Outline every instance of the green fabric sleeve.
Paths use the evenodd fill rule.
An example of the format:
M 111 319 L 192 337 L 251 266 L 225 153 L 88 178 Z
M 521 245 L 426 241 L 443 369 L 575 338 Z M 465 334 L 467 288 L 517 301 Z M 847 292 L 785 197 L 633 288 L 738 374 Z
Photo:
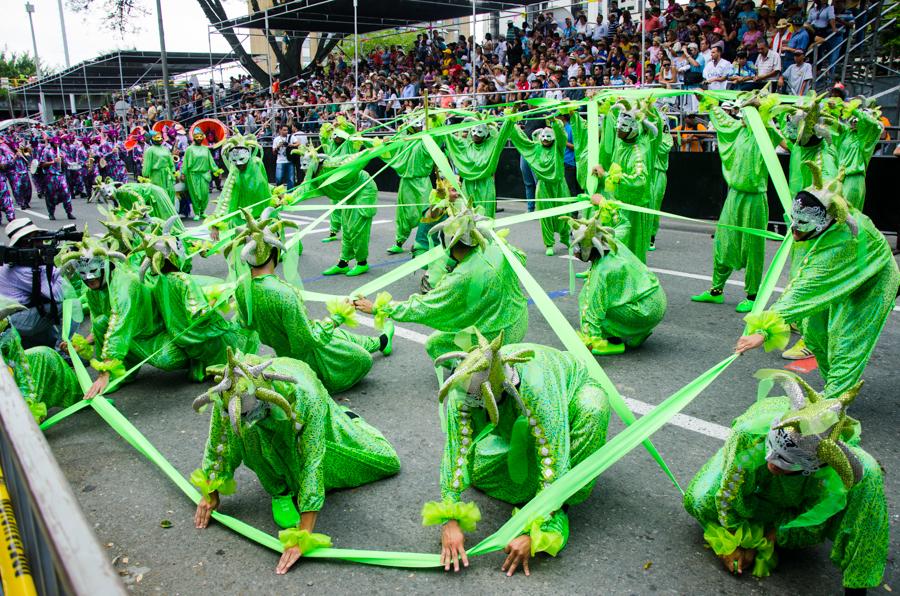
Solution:
M 297 499 L 300 512 L 318 511 L 322 509 L 325 499 L 325 477 L 324 462 L 326 447 L 325 426 L 329 420 L 326 402 L 327 396 L 322 399 L 296 399 L 293 404 L 294 411 L 303 426 L 296 440 L 297 449 L 303 462 L 299 480 L 300 489 Z
M 142 326 L 146 325 L 145 317 L 153 315 L 148 312 L 138 312 L 137 307 L 139 302 L 137 294 L 146 290 L 134 275 L 129 270 L 118 268 L 111 273 L 109 281 L 110 290 L 109 295 L 110 309 L 109 322 L 102 343 L 102 348 L 100 352 L 100 359 L 104 361 L 117 361 L 124 362 L 134 337 Z
M 239 440 L 230 425 L 228 415 L 219 404 L 214 402 L 210 419 L 210 427 L 201 468 L 208 478 L 225 480 L 232 479 L 235 471 L 240 465 L 242 461 L 242 454 Z
M 460 400 L 456 392 L 452 391 L 448 397 L 446 437 L 445 445 L 440 468 L 440 482 L 441 496 L 444 501 L 459 502 L 462 494 L 470 485 L 470 456 L 474 446 L 474 440 L 476 429 L 470 414 L 462 414 L 460 407 Z
M 414 294 L 405 301 L 388 305 L 385 310 L 390 318 L 400 322 L 421 323 L 442 331 L 458 331 L 455 321 L 468 319 L 468 311 L 476 305 L 469 305 L 468 295 L 469 279 L 458 271 L 461 264 L 452 271 L 444 275 L 433 289 L 426 294 Z

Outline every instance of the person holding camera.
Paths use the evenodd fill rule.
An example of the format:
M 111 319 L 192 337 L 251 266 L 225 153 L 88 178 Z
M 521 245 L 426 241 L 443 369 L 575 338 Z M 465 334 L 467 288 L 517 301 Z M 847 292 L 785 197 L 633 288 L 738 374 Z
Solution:
M 60 273 L 52 265 L 52 259 L 55 254 L 55 247 L 47 246 L 42 242 L 48 238 L 46 231 L 34 225 L 29 218 L 19 218 L 9 223 L 5 229 L 9 242 L 0 255 L 0 260 L 4 263 L 0 268 L 0 294 L 26 307 L 10 316 L 10 323 L 18 330 L 24 347 L 45 346 L 56 347 L 60 339 L 60 308 L 62 292 Z

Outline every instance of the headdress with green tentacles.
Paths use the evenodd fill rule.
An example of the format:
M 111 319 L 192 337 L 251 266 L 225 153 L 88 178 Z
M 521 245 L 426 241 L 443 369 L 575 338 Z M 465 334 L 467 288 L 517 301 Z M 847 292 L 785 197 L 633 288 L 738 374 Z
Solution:
M 792 409 L 772 425 L 766 440 L 766 461 L 785 471 L 798 471 L 809 474 L 826 465 L 831 466 L 841 479 L 848 489 L 861 480 L 863 471 L 861 462 L 842 439 L 849 430 L 859 423 L 845 414 L 847 407 L 854 401 L 862 385 L 862 381 L 836 399 L 827 399 L 816 391 L 797 375 L 783 370 L 766 369 L 756 372 L 756 378 L 778 382 L 788 395 Z
M 127 254 L 131 252 L 136 245 L 140 242 L 135 232 L 136 229 L 145 229 L 152 223 L 151 208 L 141 201 L 132 205 L 131 209 L 125 210 L 120 208 L 107 210 L 98 206 L 99 213 L 106 218 L 99 222 L 106 228 L 106 232 L 102 240 L 117 250 Z
M 91 236 L 86 225 L 81 241 L 67 244 L 63 250 L 56 256 L 55 263 L 63 273 L 75 272 L 84 280 L 100 279 L 108 270 L 109 260 L 125 261 L 126 257 L 123 253 L 110 249 L 107 245 Z
M 567 216 L 560 217 L 570 226 L 572 233 L 572 239 L 574 243 L 574 256 L 585 262 L 591 261 L 592 250 L 596 250 L 601 258 L 608 252 L 617 253 L 618 245 L 615 239 L 615 231 L 610 227 L 604 225 L 602 212 L 598 212 L 588 218 L 575 218 Z
M 101 203 L 108 203 L 115 204 L 115 196 L 116 192 L 122 183 L 114 180 L 110 177 L 103 178 L 102 176 L 98 176 L 95 180 L 92 190 L 90 201 L 97 201 Z
M 515 398 L 522 412 L 526 411 L 517 387 L 519 380 L 517 372 L 512 364 L 526 362 L 535 356 L 533 350 L 523 350 L 504 356 L 499 352 L 503 344 L 503 332 L 490 342 L 476 330 L 478 344 L 467 352 L 453 352 L 442 355 L 435 362 L 436 366 L 447 360 L 461 359 L 454 372 L 442 385 L 439 391 L 439 400 L 442 404 L 452 389 L 459 389 L 465 394 L 464 399 L 469 408 L 485 408 L 492 423 L 496 425 L 499 420 L 498 402 L 505 391 Z
M 221 154 L 224 161 L 228 164 L 243 167 L 249 162 L 252 157 L 261 155 L 262 151 L 255 135 L 250 134 L 246 135 L 235 134 L 222 141 L 219 145 L 221 148 Z
M 5 331 L 9 326 L 8 316 L 20 311 L 27 310 L 24 306 L 13 300 L 4 296 L 0 295 L 0 332 Z
M 297 224 L 287 220 L 278 219 L 274 209 L 270 207 L 261 212 L 260 219 L 256 220 L 248 209 L 241 209 L 246 223 L 238 232 L 232 244 L 233 248 L 241 247 L 240 257 L 252 267 L 260 267 L 268 261 L 273 248 L 279 250 L 280 254 L 284 255 L 285 247 L 282 240 L 283 230 L 288 227 L 297 228 Z
M 849 204 L 843 195 L 842 181 L 844 176 L 843 168 L 837 177 L 825 182 L 820 168 L 815 162 L 806 161 L 802 164 L 810 171 L 812 178 L 812 185 L 803 190 L 808 193 L 820 202 L 824 208 L 827 217 L 839 223 L 847 223 L 854 236 L 858 234 L 858 224 L 851 214 Z M 798 212 L 798 209 L 803 209 L 800 199 L 795 199 L 792 214 L 792 218 L 796 213 L 802 220 L 802 212 Z
M 172 233 L 172 229 L 179 216 L 175 215 L 168 219 L 158 231 L 148 231 L 138 232 L 142 242 L 135 248 L 135 252 L 143 251 L 145 255 L 140 267 L 140 278 L 143 282 L 148 268 L 157 274 L 162 274 L 165 263 L 170 263 L 180 271 L 184 271 L 189 261 L 184 245 L 179 237 Z
M 788 136 L 796 135 L 796 141 L 802 145 L 807 145 L 815 136 L 830 142 L 832 134 L 832 128 L 837 124 L 838 120 L 822 106 L 823 95 L 810 95 L 801 102 L 792 106 L 785 105 L 774 108 L 770 111 L 772 116 L 777 116 L 783 113 L 787 114 L 787 120 L 784 127 L 790 131 Z
M 476 211 L 468 204 L 460 206 L 457 201 L 458 209 L 448 208 L 449 217 L 429 230 L 429 234 L 443 233 L 445 240 L 444 244 L 448 251 L 456 244 L 460 243 L 472 247 L 480 246 L 484 249 L 487 245 L 487 240 L 478 227 L 478 222 L 490 220 L 489 218 Z
M 294 384 L 298 381 L 291 376 L 265 370 L 274 362 L 269 360 L 254 364 L 247 361 L 257 358 L 235 353 L 229 346 L 227 350 L 227 362 L 223 370 L 215 374 L 214 379 L 217 384 L 194 400 L 193 407 L 198 412 L 214 401 L 221 404 L 223 417 L 227 418 L 236 434 L 241 437 L 241 417 L 254 411 L 262 402 L 292 421 L 295 433 L 301 429 L 290 402 L 273 388 L 273 382 L 278 381 Z

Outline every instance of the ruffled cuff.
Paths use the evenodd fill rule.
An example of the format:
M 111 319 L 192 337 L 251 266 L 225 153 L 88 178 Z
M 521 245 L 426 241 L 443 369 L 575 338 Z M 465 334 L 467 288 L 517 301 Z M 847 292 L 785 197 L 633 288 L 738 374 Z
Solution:
M 539 516 L 531 521 L 524 529 L 520 535 L 529 535 L 531 539 L 531 557 L 535 556 L 539 552 L 545 552 L 551 556 L 556 556 L 565 546 L 567 541 L 567 537 L 562 530 L 564 529 L 566 534 L 568 533 L 568 525 L 566 520 L 564 528 L 557 529 L 553 527 L 560 524 L 555 524 L 553 516 L 549 520 Z M 519 509 L 513 509 L 513 516 L 517 513 Z
M 377 295 L 373 304 L 373 310 L 375 329 L 382 330 L 389 315 L 388 307 L 392 299 L 391 293 L 384 291 Z
M 324 534 L 316 533 L 312 533 L 307 530 L 298 528 L 292 528 L 280 531 L 278 537 L 285 551 L 290 548 L 298 547 L 302 555 L 320 548 L 329 548 L 333 545 L 330 537 Z
M 776 543 L 767 539 L 762 526 L 743 523 L 732 532 L 718 524 L 709 524 L 704 531 L 704 538 L 717 556 L 729 555 L 739 548 L 756 550 L 756 555 L 752 572 L 755 577 L 767 577 L 777 565 L 777 558 L 774 548 Z
M 81 335 L 76 333 L 72 337 L 70 341 L 78 356 L 84 360 L 90 360 L 93 356 L 94 352 L 94 348 L 93 344 L 88 343 L 87 339 Z
M 422 515 L 423 526 L 442 525 L 451 520 L 456 520 L 463 532 L 475 531 L 477 523 L 481 518 L 480 511 L 475 503 L 452 502 L 445 500 L 441 502 L 434 501 L 423 504 Z
M 199 489 L 205 499 L 208 500 L 210 493 L 217 492 L 226 495 L 235 493 L 236 487 L 236 481 L 232 478 L 220 478 L 222 477 L 211 478 L 201 469 L 195 469 L 191 474 L 189 478 L 190 482 Z
M 39 424 L 46 418 L 48 411 L 46 404 L 35 400 L 25 400 L 35 420 Z
M 100 361 L 95 359 L 91 359 L 90 363 L 93 368 L 99 372 L 109 372 L 111 378 L 115 379 L 124 376 L 126 372 L 123 362 L 120 360 L 112 359 Z
M 356 311 L 352 303 L 346 300 L 341 300 L 335 299 L 327 302 L 326 306 L 332 320 L 336 326 L 341 326 L 354 327 L 358 326 L 358 322 L 356 318 Z
M 608 193 L 613 193 L 623 177 L 623 170 L 620 164 L 614 162 L 606 172 L 604 180 L 604 190 Z
M 604 347 L 607 342 L 604 338 L 598 336 L 594 336 L 578 331 L 577 334 L 579 338 L 589 350 L 595 347 Z
M 766 352 L 774 350 L 782 350 L 788 345 L 790 338 L 790 327 L 782 317 L 775 311 L 768 310 L 756 315 L 752 314 L 748 314 L 744 319 L 748 326 L 748 334 L 759 334 L 764 336 L 764 348 Z

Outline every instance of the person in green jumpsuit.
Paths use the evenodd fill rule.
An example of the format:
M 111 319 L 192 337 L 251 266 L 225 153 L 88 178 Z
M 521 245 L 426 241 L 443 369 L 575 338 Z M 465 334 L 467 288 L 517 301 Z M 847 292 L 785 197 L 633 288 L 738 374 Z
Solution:
M 142 283 L 137 272 L 123 254 L 109 249 L 86 233 L 81 242 L 68 245 L 56 258 L 62 273 L 71 274 L 74 270 L 84 285 L 84 299 L 91 317 L 91 331 L 87 338 L 76 335 L 72 340 L 77 351 L 99 373 L 97 378 L 84 396 L 90 398 L 103 392 L 111 381 L 124 376 L 127 370 L 148 358 L 150 366 L 169 371 L 188 369 L 188 359 L 184 352 L 172 342 L 172 336 L 166 332 L 152 301 L 150 289 Z
M 352 138 L 357 132 L 356 127 L 343 116 L 339 116 L 334 124 L 327 122 L 322 125 L 319 130 L 321 149 L 326 157 L 338 158 L 357 153 L 362 149 L 362 141 Z M 322 239 L 323 243 L 334 242 L 341 230 L 343 212 L 336 210 L 331 213 L 329 221 L 330 228 L 329 235 Z M 333 203 L 341 199 L 332 199 Z
M 396 227 L 395 244 L 386 250 L 391 254 L 403 253 L 403 246 L 412 231 L 418 226 L 423 208 L 423 204 L 428 202 L 432 189 L 430 177 L 435 163 L 421 139 L 405 140 L 401 137 L 396 140 L 395 149 L 381 156 L 394 169 L 400 179 L 397 197 L 398 204 L 396 216 Z M 412 134 L 424 130 L 424 115 L 415 115 L 408 120 L 407 127 L 408 134 Z
M 254 135 L 233 135 L 224 142 L 221 153 L 224 162 L 229 172 L 218 199 L 215 211 L 207 219 L 212 239 L 216 242 L 221 231 L 239 226 L 243 222 L 239 209 L 248 207 L 256 218 L 269 204 L 271 190 L 262 158 L 262 150 Z
M 854 107 L 852 102 L 846 108 L 851 110 L 850 115 L 842 125 L 841 137 L 838 143 L 838 166 L 844 171 L 843 188 L 844 195 L 850 205 L 858 210 L 863 212 L 866 190 L 866 171 L 885 127 L 879 119 L 879 110 L 860 106 Z
M 16 312 L 23 311 L 25 307 L 8 298 L 0 296 L 0 354 L 37 423 L 42 422 L 47 416 L 49 408 L 70 406 L 79 400 L 82 394 L 73 370 L 55 350 L 46 346 L 40 346 L 24 349 L 18 332 L 9 322 L 8 317 Z
M 461 502 L 463 491 L 472 486 L 495 498 L 515 505 L 526 503 L 604 445 L 610 414 L 609 399 L 599 384 L 570 353 L 535 344 L 504 344 L 502 333 L 490 342 L 478 333 L 478 344 L 468 352 L 449 353 L 441 357 L 449 360 L 462 359 L 454 372 L 438 390 L 442 408 L 446 404 L 446 441 L 440 468 L 441 501 L 426 503 L 422 511 L 423 525 L 441 525 L 441 564 L 458 572 L 460 559 L 468 566 L 463 533 L 473 531 L 481 516 L 475 504 Z M 529 575 L 529 559 L 540 551 L 555 556 L 566 544 L 569 533 L 569 521 L 564 507 L 523 527 L 521 534 L 506 546 L 507 558 L 501 569 L 511 575 L 520 567 Z M 568 499 L 566 506 L 586 501 L 593 489 L 594 482 L 590 482 Z
M 248 285 L 238 284 L 235 295 L 239 316 L 244 326 L 257 332 L 262 343 L 273 348 L 278 356 L 294 358 L 307 364 L 316 374 L 330 394 L 345 391 L 360 381 L 369 371 L 374 363 L 371 354 L 380 351 L 387 357 L 393 350 L 393 325 L 389 323 L 379 338 L 354 334 L 339 328 L 341 324 L 355 324 L 355 320 L 333 307 L 330 318 L 315 322 L 308 315 L 300 289 L 278 277 L 275 270 L 279 257 L 285 250 L 280 237 L 287 222 L 271 219 L 269 213 L 264 212 L 260 221 L 256 221 L 250 213 L 245 213 L 246 227 L 240 230 L 234 244 L 234 250 L 239 250 L 241 258 L 250 266 L 251 280 Z M 349 305 L 349 315 L 355 314 Z
M 510 342 L 522 342 L 527 331 L 528 321 L 527 301 L 520 287 L 518 278 L 498 246 L 484 238 L 476 226 L 481 217 L 467 205 L 431 229 L 433 233 L 444 232 L 444 244 L 450 257 L 449 271 L 433 283 L 433 288 L 425 294 L 414 294 L 402 302 L 389 302 L 377 305 L 364 297 L 353 302 L 360 311 L 396 321 L 422 324 L 437 330 L 429 336 L 425 346 L 426 352 L 434 360 L 442 354 L 471 346 L 476 328 L 490 340 L 503 333 Z M 524 262 L 524 254 L 518 256 Z
M 511 138 L 513 144 L 531 168 L 537 181 L 535 210 L 548 209 L 566 204 L 570 193 L 565 178 L 564 157 L 567 139 L 563 125 L 559 120 L 554 118 L 550 127 L 535 130 L 530 140 L 518 126 L 512 127 Z M 569 241 L 568 226 L 560 217 L 547 217 L 540 220 L 542 238 L 547 256 L 553 256 L 557 236 L 562 244 L 568 247 Z M 559 199 L 558 201 L 540 200 L 552 198 Z
M 667 185 L 667 173 L 669 165 L 669 155 L 674 145 L 674 141 L 669 129 L 667 120 L 660 118 L 663 130 L 655 147 L 653 176 L 651 182 L 651 208 L 658 211 L 661 209 Z M 651 234 L 649 246 L 650 251 L 656 251 L 655 240 L 658 233 L 661 217 L 655 214 L 652 218 Z
M 602 202 L 601 209 L 588 219 L 565 218 L 573 231 L 574 257 L 592 264 L 587 281 L 579 294 L 580 336 L 594 355 L 621 355 L 625 350 L 640 347 L 665 316 L 667 305 L 666 295 L 658 280 L 645 264 L 640 262 L 622 242 L 616 239 L 628 234 L 621 224 L 627 222 L 613 205 Z
M 170 151 L 162 144 L 163 140 L 162 133 L 153 131 L 151 138 L 151 144 L 145 149 L 142 168 L 142 177 L 148 179 L 150 183 L 154 184 L 163 189 L 173 204 L 175 200 L 174 180 L 175 172 L 175 166 L 174 159 Z
M 788 324 L 798 324 L 808 347 L 814 354 L 825 383 L 824 394 L 830 398 L 840 395 L 859 381 L 895 302 L 900 284 L 900 272 L 886 239 L 869 218 L 848 205 L 841 193 L 841 184 L 836 178 L 825 185 L 817 167 L 810 162 L 814 184 L 796 196 L 792 205 L 792 234 L 804 257 L 792 268 L 790 280 L 781 296 L 760 317 L 748 316 L 748 335 L 741 337 L 735 349 L 740 353 L 764 345 L 767 350 L 785 348 L 790 334 Z
M 121 183 L 109 180 L 95 186 L 95 192 L 94 196 L 98 201 L 111 205 L 120 211 L 122 215 L 133 209 L 140 209 L 146 205 L 147 209 L 147 216 L 166 221 L 178 214 L 175 205 L 163 188 L 153 183 Z M 179 233 L 184 232 L 185 228 L 180 220 L 175 223 L 175 231 Z
M 728 186 L 728 191 L 719 220 L 720 224 L 765 230 L 768 224 L 768 204 L 767 199 L 768 171 L 755 137 L 741 112 L 742 106 L 736 102 L 725 102 L 720 106 L 715 105 L 710 108 L 710 118 L 716 132 L 724 179 Z M 690 299 L 695 302 L 718 304 L 724 304 L 724 287 L 732 272 L 741 269 L 745 269 L 744 289 L 747 297 L 737 305 L 736 312 L 747 313 L 752 309 L 762 279 L 765 257 L 765 240 L 761 236 L 751 235 L 735 230 L 719 227 L 715 233 L 713 257 L 714 263 L 712 284 L 709 290 Z
M 234 472 L 243 463 L 254 472 L 263 488 L 272 498 L 272 511 L 275 524 L 284 529 L 279 535 L 284 551 L 275 572 L 283 575 L 304 554 L 317 547 L 332 546 L 327 536 L 313 533 L 318 513 L 324 505 L 326 492 L 335 489 L 359 487 L 399 473 L 400 462 L 395 450 L 383 435 L 359 416 L 334 402 L 314 372 L 305 363 L 289 358 L 277 358 L 264 361 L 257 356 L 236 354 L 229 350 L 225 370 L 216 373 L 217 384 L 195 400 L 194 407 L 199 410 L 211 404 L 210 429 L 201 467 L 191 474 L 191 480 L 203 493 L 195 514 L 195 527 L 202 529 L 208 525 L 213 510 L 218 508 L 221 494 L 232 494 L 236 488 Z
M 788 396 L 762 398 L 734 421 L 724 446 L 702 466 L 688 487 L 683 500 L 686 511 L 700 522 L 706 542 L 731 574 L 767 577 L 777 566 L 777 551 L 809 548 L 831 539 L 830 559 L 841 569 L 845 594 L 860 594 L 881 584 L 889 548 L 889 515 L 884 492 L 884 478 L 880 464 L 859 446 L 859 425 L 844 413 L 858 391 L 858 386 L 835 399 L 821 397 L 800 378 L 786 371 L 770 370 L 757 373 L 769 387 L 778 380 Z
M 471 128 L 466 129 L 467 134 L 463 136 L 452 134 L 442 136 L 445 148 L 462 182 L 464 194 L 472 203 L 475 208 L 481 207 L 485 216 L 493 218 L 496 213 L 496 190 L 494 178 L 501 153 L 514 124 L 509 117 L 498 130 L 488 124 L 481 122 L 477 116 L 466 120 L 475 123 Z
M 220 171 L 209 148 L 203 144 L 206 135 L 200 128 L 195 128 L 193 134 L 193 144 L 186 149 L 181 170 L 185 178 L 185 182 L 194 212 L 193 220 L 197 221 L 205 214 L 209 199 L 209 186 L 214 172 Z

